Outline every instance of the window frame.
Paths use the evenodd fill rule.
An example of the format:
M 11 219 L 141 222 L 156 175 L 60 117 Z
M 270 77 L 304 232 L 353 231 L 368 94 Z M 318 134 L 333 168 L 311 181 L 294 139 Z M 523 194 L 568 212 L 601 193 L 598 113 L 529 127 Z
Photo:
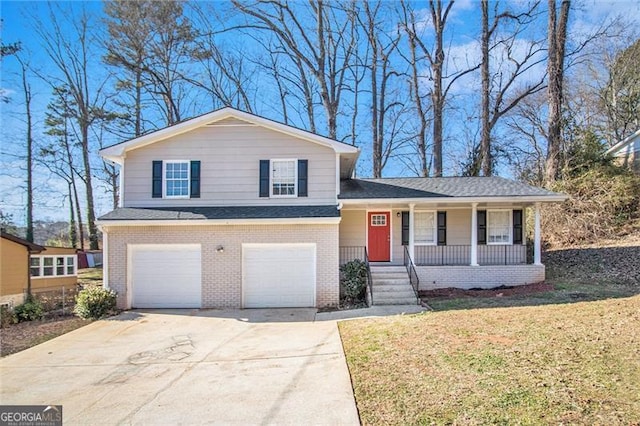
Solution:
M 487 209 L 486 228 L 486 245 L 513 245 L 513 209 Z M 506 212 L 508 221 L 507 225 L 508 233 L 508 240 L 505 242 L 502 241 L 498 242 L 491 242 L 491 219 L 492 213 L 496 213 L 499 212 Z
M 278 159 L 270 159 L 269 178 L 270 176 L 269 189 L 269 193 L 271 198 L 298 198 L 298 159 L 290 158 L 280 158 Z M 294 194 L 274 194 L 274 186 L 276 183 L 274 176 L 275 173 L 274 166 L 277 163 L 293 163 L 294 177 L 293 175 Z
M 437 210 L 414 210 L 413 217 L 413 222 L 411 225 L 414 237 L 414 246 L 433 246 L 437 245 L 437 239 L 438 241 L 437 232 Z M 420 242 L 416 240 L 416 227 L 417 223 L 416 216 L 418 214 L 423 214 L 428 213 L 432 215 L 433 219 L 433 226 L 432 230 L 433 234 L 433 238 L 432 242 Z
M 58 254 L 54 255 L 30 255 L 30 267 L 29 271 L 31 279 L 53 278 L 64 277 L 72 277 L 77 276 L 77 264 L 78 266 L 77 254 L 72 255 L 66 254 Z M 45 268 L 51 268 L 52 275 L 44 275 Z M 45 266 L 45 259 L 51 259 L 51 265 Z M 37 266 L 38 270 L 38 275 L 33 275 L 32 272 Z M 32 260 L 37 260 L 38 266 L 32 265 Z M 58 268 L 63 268 L 63 274 L 58 274 Z M 68 273 L 70 267 L 73 267 L 73 274 Z M 58 265 L 59 258 L 63 261 L 62 265 Z M 72 262 L 68 261 L 72 258 Z
M 190 198 L 191 192 L 191 162 L 188 160 L 164 160 L 162 164 L 162 182 L 163 198 L 168 199 L 186 199 Z M 186 164 L 187 175 L 186 179 L 187 185 L 187 195 L 169 195 L 167 192 L 167 164 Z M 181 181 L 184 179 L 173 179 L 172 177 L 171 181 Z

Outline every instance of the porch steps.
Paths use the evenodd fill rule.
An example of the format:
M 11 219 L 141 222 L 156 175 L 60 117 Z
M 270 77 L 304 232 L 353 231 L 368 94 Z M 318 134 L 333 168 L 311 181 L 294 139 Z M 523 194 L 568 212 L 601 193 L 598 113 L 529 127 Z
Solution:
M 373 305 L 417 305 L 417 300 L 415 294 L 411 285 L 409 277 L 404 266 L 371 266 L 371 271 L 373 295 Z

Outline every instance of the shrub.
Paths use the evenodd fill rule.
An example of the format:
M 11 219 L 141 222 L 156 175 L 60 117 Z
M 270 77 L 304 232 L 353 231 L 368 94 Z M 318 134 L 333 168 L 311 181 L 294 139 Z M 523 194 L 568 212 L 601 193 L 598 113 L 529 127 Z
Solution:
M 570 195 L 565 203 L 545 206 L 542 216 L 544 235 L 553 246 L 564 246 L 583 243 L 592 243 L 604 239 L 612 239 L 627 231 L 628 226 L 640 217 L 640 178 L 620 168 L 610 167 L 595 167 L 585 172 L 559 180 L 550 189 Z
M 98 319 L 110 315 L 116 311 L 116 292 L 100 287 L 90 287 L 81 291 L 76 298 L 76 305 L 74 309 L 74 313 L 81 318 L 86 319 Z
M 44 309 L 40 301 L 36 299 L 29 297 L 25 303 L 19 305 L 14 308 L 14 312 L 18 321 L 18 322 L 38 320 L 43 318 L 44 314 Z
M 366 263 L 357 259 L 346 263 L 339 268 L 342 274 L 341 282 L 344 292 L 345 298 L 350 301 L 355 301 L 363 299 L 366 286 L 367 270 Z
M 11 309 L 7 306 L 2 305 L 4 306 L 0 306 L 0 328 L 4 328 L 9 325 L 17 323 L 18 319 L 13 309 Z

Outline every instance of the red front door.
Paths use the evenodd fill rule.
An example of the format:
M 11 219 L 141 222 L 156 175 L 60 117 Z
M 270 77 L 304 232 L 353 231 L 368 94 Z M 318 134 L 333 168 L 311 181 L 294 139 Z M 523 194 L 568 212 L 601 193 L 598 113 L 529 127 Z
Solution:
M 368 220 L 368 252 L 369 260 L 379 262 L 390 261 L 390 212 L 368 212 L 367 218 Z

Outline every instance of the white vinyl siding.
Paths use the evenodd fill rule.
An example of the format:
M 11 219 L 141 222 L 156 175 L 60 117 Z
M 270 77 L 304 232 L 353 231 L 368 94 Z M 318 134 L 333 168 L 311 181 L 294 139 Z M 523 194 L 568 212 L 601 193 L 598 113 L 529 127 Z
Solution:
M 68 256 L 70 255 L 30 255 L 30 273 L 32 278 L 47 277 L 56 277 L 73 276 L 77 275 L 77 255 Z
M 419 245 L 429 245 L 436 244 L 437 229 L 436 226 L 436 211 L 414 211 L 414 244 Z
M 185 206 L 186 199 L 151 198 L 152 169 L 150 165 L 154 160 L 177 161 L 188 159 L 201 159 L 200 198 L 188 199 L 189 206 L 221 206 L 268 205 L 316 205 L 336 203 L 336 163 L 333 149 L 257 126 L 234 125 L 205 127 L 127 152 L 125 161 L 124 180 L 124 207 L 158 207 Z M 293 158 L 307 159 L 309 163 L 308 176 L 308 197 L 274 197 L 267 199 L 259 197 L 259 161 L 266 159 L 288 159 Z
M 512 224 L 511 226 L 512 210 L 487 210 L 487 244 L 511 244 Z
M 297 160 L 293 159 L 288 159 L 284 160 L 271 160 L 270 164 L 271 166 L 271 197 L 293 197 L 297 196 Z

